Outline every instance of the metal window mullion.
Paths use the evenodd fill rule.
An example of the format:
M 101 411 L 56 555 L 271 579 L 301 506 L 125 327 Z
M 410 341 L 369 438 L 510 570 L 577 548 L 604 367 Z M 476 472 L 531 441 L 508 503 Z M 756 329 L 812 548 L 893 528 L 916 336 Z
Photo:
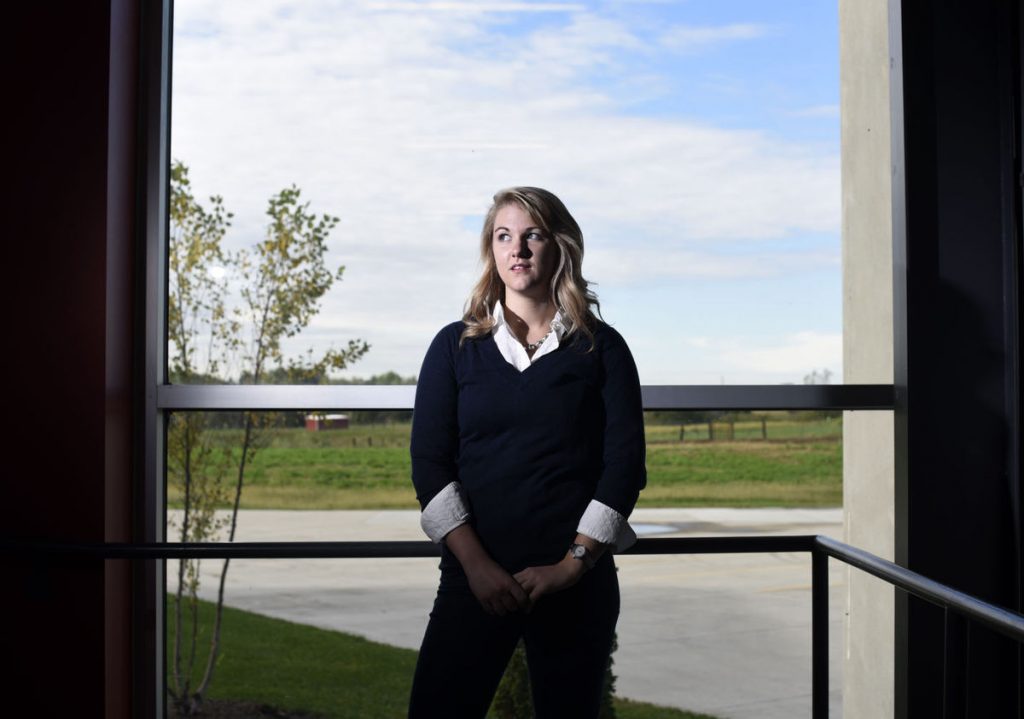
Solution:
M 415 398 L 415 385 L 179 385 L 163 384 L 157 388 L 157 407 L 165 411 L 294 410 L 412 410 Z M 651 410 L 887 410 L 894 407 L 894 390 L 892 385 L 647 385 L 642 387 L 644 409 Z
M 143 286 L 138 290 L 144 310 L 138 326 L 142 367 L 136 372 L 136 387 L 141 389 L 141 486 L 137 488 L 135 536 L 145 543 L 157 543 L 165 541 L 166 514 L 165 479 L 165 413 L 159 406 L 159 388 L 166 383 L 166 332 L 168 203 L 170 140 L 170 96 L 172 0 L 139 4 L 139 102 L 138 205 L 142 219 L 139 242 Z M 164 558 L 134 562 L 133 619 L 135 676 L 134 681 L 133 713 L 138 716 L 165 716 L 164 688 L 165 666 L 164 604 L 166 587 Z

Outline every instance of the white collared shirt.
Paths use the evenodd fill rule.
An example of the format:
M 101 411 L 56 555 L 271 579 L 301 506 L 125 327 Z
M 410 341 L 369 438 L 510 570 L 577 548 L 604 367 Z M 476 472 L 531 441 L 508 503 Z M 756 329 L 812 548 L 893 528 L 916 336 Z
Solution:
M 495 304 L 492 314 L 495 323 L 492 329 L 492 336 L 502 356 L 512 365 L 521 372 L 543 357 L 558 349 L 561 339 L 566 332 L 561 313 L 557 311 L 550 323 L 551 330 L 544 338 L 541 344 L 531 357 L 525 348 L 513 334 L 504 316 L 503 306 L 500 301 Z
M 550 324 L 551 330 L 531 357 L 524 347 L 512 333 L 504 316 L 503 306 L 500 301 L 495 304 L 492 314 L 495 322 L 492 332 L 492 338 L 504 359 L 521 372 L 545 356 L 557 350 L 566 332 L 561 313 L 557 311 Z M 432 542 L 439 543 L 452 530 L 470 520 L 470 514 L 459 483 L 453 481 L 445 487 L 427 504 L 421 515 L 421 526 Z M 614 509 L 595 499 L 590 502 L 579 522 L 577 532 L 609 546 L 610 551 L 622 551 L 635 543 L 636 535 L 624 516 Z

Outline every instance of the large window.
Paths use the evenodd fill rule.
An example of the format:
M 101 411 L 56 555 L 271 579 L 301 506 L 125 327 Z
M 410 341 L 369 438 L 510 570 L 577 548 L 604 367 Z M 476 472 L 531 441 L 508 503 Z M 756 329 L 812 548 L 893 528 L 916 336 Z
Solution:
M 379 2 L 231 3 L 175 2 L 167 353 L 170 385 L 159 388 L 166 429 L 168 539 L 408 539 L 419 537 L 406 451 L 413 382 L 429 340 L 440 327 L 458 317 L 477 272 L 478 231 L 493 191 L 514 184 L 540 185 L 558 193 L 580 221 L 587 241 L 586 278 L 596 282 L 604 317 L 628 339 L 647 391 L 650 486 L 641 501 L 647 534 L 728 533 L 738 527 L 660 510 L 684 507 L 812 507 L 804 519 L 779 531 L 835 533 L 842 490 L 842 406 L 878 404 L 791 386 L 766 396 L 735 385 L 828 385 L 842 380 L 837 17 L 832 3 Z M 408 559 L 391 564 L 386 575 L 337 561 L 233 564 L 225 584 L 229 604 L 414 648 L 430 596 L 431 561 Z M 622 577 L 647 588 L 645 610 L 676 602 L 665 614 L 685 616 L 698 606 L 747 612 L 751 595 L 770 598 L 748 624 L 729 632 L 772 632 L 783 684 L 791 661 L 801 673 L 808 616 L 803 563 L 790 556 L 714 563 L 703 559 L 624 558 Z M 201 597 L 217 599 L 221 563 L 168 565 L 167 593 L 197 580 Z M 188 589 L 168 603 L 168 687 L 177 679 L 175 632 L 190 632 Z M 619 639 L 627 658 L 666 641 L 654 610 Z M 685 696 L 658 694 L 628 669 L 619 676 L 630 694 L 685 706 Z M 399 591 L 417 601 L 390 605 L 378 598 Z M 724 588 L 721 578 L 740 574 L 750 580 L 740 588 Z M 699 396 L 679 385 L 726 385 Z M 247 631 L 233 618 L 225 646 Z M 732 648 L 713 671 L 730 672 Z M 243 512 L 236 526 L 231 511 L 237 496 Z M 784 626 L 793 606 L 802 623 Z M 753 689 L 742 701 L 768 702 Z M 680 580 L 695 589 L 680 598 Z M 238 389 L 250 383 L 287 386 Z
M 393 2 L 211 3 L 182 0 L 175 4 L 172 157 L 188 166 L 194 196 L 209 209 L 208 196 L 219 195 L 234 218 L 222 241 L 226 252 L 251 247 L 266 236 L 268 200 L 294 183 L 312 214 L 338 217 L 327 239 L 326 267 L 346 266 L 303 332 L 283 343 L 293 357 L 312 347 L 318 355 L 358 338 L 371 349 L 337 376 L 415 375 L 428 341 L 440 327 L 458 317 L 477 271 L 477 234 L 492 192 L 515 183 L 545 186 L 562 196 L 583 227 L 587 242 L 586 276 L 596 282 L 605 317 L 629 340 L 645 384 L 762 384 L 840 381 L 842 375 L 839 222 L 838 34 L 835 3 L 690 2 L 686 3 Z M 235 270 L 223 278 L 235 294 L 247 279 Z M 244 365 L 220 368 L 240 376 Z

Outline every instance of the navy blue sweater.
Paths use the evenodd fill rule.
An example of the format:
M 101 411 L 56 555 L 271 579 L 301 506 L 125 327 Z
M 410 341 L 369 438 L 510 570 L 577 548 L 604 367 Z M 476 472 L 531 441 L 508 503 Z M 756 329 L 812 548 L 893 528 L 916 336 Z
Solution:
M 490 335 L 458 344 L 464 324 L 456 321 L 441 330 L 427 351 L 417 384 L 411 443 L 413 482 L 422 508 L 451 481 L 460 481 L 472 515 L 471 521 L 487 552 L 510 573 L 529 566 L 553 563 L 561 559 L 574 539 L 579 519 L 592 498 L 628 517 L 646 480 L 642 403 L 636 366 L 623 339 L 615 330 L 600 322 L 595 327 L 593 352 L 589 341 L 577 332 L 566 338 L 556 351 L 544 356 L 521 373 L 504 359 Z M 462 572 L 455 557 L 445 548 L 442 553 L 442 571 L 454 580 Z

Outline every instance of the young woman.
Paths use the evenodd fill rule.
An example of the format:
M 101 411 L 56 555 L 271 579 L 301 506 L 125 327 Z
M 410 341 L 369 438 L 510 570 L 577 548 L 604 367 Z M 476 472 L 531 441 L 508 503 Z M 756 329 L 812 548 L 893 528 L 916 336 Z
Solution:
M 596 717 L 619 607 L 619 592 L 611 552 L 629 547 L 636 538 L 626 521 L 646 480 L 641 394 L 634 361 L 621 335 L 594 316 L 599 302 L 582 276 L 583 236 L 577 223 L 556 195 L 538 188 L 522 187 L 500 190 L 487 214 L 481 236 L 482 276 L 470 296 L 463 320 L 441 329 L 426 354 L 417 385 L 411 445 L 413 481 L 422 509 L 422 527 L 433 541 L 442 543 L 441 580 L 416 667 L 409 717 L 484 717 L 517 640 L 524 639 L 536 717 Z

